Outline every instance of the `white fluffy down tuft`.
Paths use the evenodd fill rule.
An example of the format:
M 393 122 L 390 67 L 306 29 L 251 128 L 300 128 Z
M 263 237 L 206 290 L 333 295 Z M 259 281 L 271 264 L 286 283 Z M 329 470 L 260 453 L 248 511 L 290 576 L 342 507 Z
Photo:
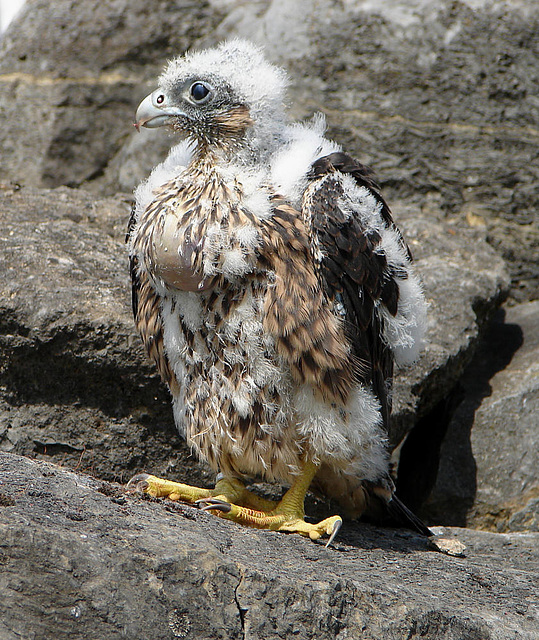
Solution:
M 424 337 L 427 326 L 427 305 L 420 281 L 404 250 L 397 232 L 393 229 L 386 227 L 383 229 L 381 246 L 387 258 L 388 264 L 406 271 L 407 279 L 397 277 L 399 293 L 398 313 L 393 317 L 384 306 L 378 307 L 383 319 L 384 339 L 391 348 L 397 365 L 403 365 L 410 364 L 416 360 L 424 346 Z
M 318 461 L 332 462 L 347 472 L 352 472 L 365 479 L 374 481 L 385 475 L 387 468 L 386 442 L 382 429 L 382 420 L 379 403 L 371 391 L 361 385 L 357 385 L 352 394 L 346 407 L 333 406 L 320 400 L 311 386 L 303 385 L 294 392 L 293 404 L 297 417 L 297 426 L 299 434 L 307 438 L 312 455 Z
M 155 198 L 155 191 L 161 186 L 178 175 L 181 171 L 187 167 L 192 158 L 194 149 L 193 145 L 189 140 L 185 139 L 170 149 L 167 158 L 153 169 L 148 178 L 139 184 L 134 193 L 136 206 L 136 212 L 139 216 Z
M 293 205 L 299 206 L 304 191 L 307 185 L 307 175 L 313 162 L 325 155 L 342 150 L 338 144 L 325 138 L 326 123 L 323 114 L 317 114 L 308 123 L 298 123 L 287 126 L 283 131 L 284 141 L 279 150 L 272 156 L 270 169 L 272 183 L 278 193 L 290 199 Z
M 416 361 L 425 345 L 425 334 L 427 326 L 427 305 L 420 282 L 410 265 L 408 269 L 408 276 L 406 280 L 399 279 L 398 283 L 399 289 L 399 310 L 396 316 L 391 316 L 384 308 L 384 337 L 394 353 L 395 363 L 399 366 L 410 364 Z

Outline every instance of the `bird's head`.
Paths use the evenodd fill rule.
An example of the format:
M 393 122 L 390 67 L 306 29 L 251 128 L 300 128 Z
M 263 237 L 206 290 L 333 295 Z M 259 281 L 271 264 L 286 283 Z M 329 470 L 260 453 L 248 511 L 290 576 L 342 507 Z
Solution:
M 232 40 L 212 49 L 189 53 L 170 61 L 159 80 L 158 88 L 142 101 L 136 112 L 135 123 L 137 130 L 142 126 L 150 128 L 169 126 L 195 140 L 201 149 L 213 148 L 235 149 L 246 145 L 263 147 L 271 144 L 270 140 L 277 137 L 285 121 L 283 102 L 283 94 L 286 83 L 286 76 L 283 70 L 268 63 L 259 48 L 246 41 Z

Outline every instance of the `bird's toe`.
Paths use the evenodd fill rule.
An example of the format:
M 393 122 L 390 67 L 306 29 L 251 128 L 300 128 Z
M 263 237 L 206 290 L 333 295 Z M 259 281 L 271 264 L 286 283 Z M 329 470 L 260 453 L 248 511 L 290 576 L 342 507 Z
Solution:
M 223 500 L 216 498 L 205 498 L 196 501 L 195 504 L 203 511 L 215 510 L 219 511 L 223 513 L 230 513 L 232 508 L 231 504 Z
M 139 493 L 146 492 L 149 486 L 148 480 L 150 477 L 150 475 L 146 473 L 141 473 L 136 475 L 130 479 L 126 486 L 126 490 L 133 493 L 137 492 Z

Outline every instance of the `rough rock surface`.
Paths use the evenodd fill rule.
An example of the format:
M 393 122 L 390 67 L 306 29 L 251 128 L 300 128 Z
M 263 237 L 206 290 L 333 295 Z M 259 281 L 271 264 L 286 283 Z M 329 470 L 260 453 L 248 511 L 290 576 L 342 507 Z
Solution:
M 269 640 L 278 638 L 400 640 L 404 638 L 430 640 L 534 640 L 539 632 L 538 534 L 494 534 L 464 530 L 445 531 L 467 545 L 467 558 L 454 558 L 428 550 L 425 538 L 404 531 L 349 526 L 331 549 L 296 536 L 249 530 L 186 506 L 152 502 L 121 494 L 117 488 L 51 465 L 0 452 L 0 640 L 53 637 L 58 639 L 117 638 L 168 640 L 172 638 Z
M 465 525 L 498 531 L 539 530 L 539 458 L 538 435 L 539 404 L 539 301 L 516 306 L 500 312 L 489 329 L 489 334 L 460 381 L 466 395 L 452 417 L 440 455 L 441 462 L 436 484 L 423 513 L 429 520 L 456 525 Z M 498 349 L 492 351 L 491 344 L 499 345 Z
M 207 1 L 165 0 L 153 2 L 150 10 L 146 1 L 102 0 L 58 0 L 52 6 L 48 0 L 27 0 L 21 12 L 4 34 L 0 43 L 0 113 L 3 120 L 11 123 L 0 134 L 0 167 L 3 178 L 29 185 L 51 187 L 61 185 L 76 186 L 100 176 L 109 161 L 118 151 L 132 128 L 133 107 L 145 94 L 145 73 L 155 76 L 165 60 L 176 52 L 190 47 L 196 39 L 210 32 L 218 16 Z
M 127 479 L 132 473 L 149 469 L 193 482 L 200 478 L 197 464 L 173 432 L 170 403 L 165 392 L 143 352 L 133 326 L 123 229 L 128 215 L 128 204 L 120 197 L 97 200 L 81 190 L 62 188 L 48 191 L 25 188 L 14 191 L 8 188 L 0 192 L 0 207 L 3 232 L 0 253 L 8 268 L 0 272 L 0 346 L 3 362 L 0 372 L 0 449 L 51 459 L 108 479 Z M 505 294 L 507 279 L 502 261 L 474 230 L 459 235 L 435 220 L 403 207 L 399 219 L 417 256 L 417 268 L 422 276 L 430 306 L 428 346 L 419 363 L 402 371 L 396 383 L 393 442 L 398 443 L 420 417 L 426 417 L 455 385 L 472 355 L 484 322 Z

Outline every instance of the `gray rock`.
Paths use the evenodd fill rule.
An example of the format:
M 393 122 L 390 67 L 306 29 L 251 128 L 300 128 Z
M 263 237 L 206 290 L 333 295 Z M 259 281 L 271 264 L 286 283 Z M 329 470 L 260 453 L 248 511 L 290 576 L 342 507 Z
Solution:
M 99 177 L 110 160 L 118 151 L 132 129 L 133 109 L 146 92 L 144 80 L 156 74 L 166 58 L 190 47 L 195 39 L 211 31 L 218 16 L 207 1 L 163 0 L 152 3 L 151 11 L 143 0 L 127 2 L 112 0 L 56 1 L 53 8 L 48 0 L 27 0 L 20 14 L 9 27 L 0 42 L 0 113 L 3 121 L 11 123 L 0 132 L 0 168 L 4 179 L 28 185 L 50 187 L 61 185 L 76 186 Z
M 2 70 L 24 74 L 38 75 L 42 78 L 84 78 L 100 72 L 116 73 L 143 69 L 145 65 L 156 64 L 156 56 L 170 56 L 190 46 L 194 36 L 199 38 L 210 32 L 220 14 L 205 0 L 195 3 L 184 0 L 160 0 L 152 5 L 151 9 L 142 1 L 133 0 L 128 3 L 121 0 L 56 0 L 52 8 L 48 0 L 26 0 L 24 6 L 2 38 Z M 110 82 L 122 80 L 109 76 Z M 43 31 L 43 24 L 48 24 L 48 29 Z
M 425 508 L 428 517 L 450 524 L 465 525 L 498 531 L 539 530 L 539 458 L 537 431 L 539 408 L 539 302 L 535 301 L 510 308 L 499 314 L 461 381 L 465 395 L 450 423 L 441 451 L 441 462 L 437 482 Z
M 394 207 L 395 219 L 402 229 L 414 255 L 417 269 L 423 282 L 429 306 L 426 347 L 418 363 L 396 373 L 394 441 L 395 445 L 409 431 L 417 419 L 433 411 L 438 403 L 449 395 L 473 355 L 482 327 L 506 295 L 509 282 L 504 263 L 484 240 L 484 236 L 479 230 L 461 229 L 444 221 L 432 212 L 428 215 L 415 212 L 413 207 L 397 202 Z
M 187 482 L 209 481 L 208 472 L 194 460 L 175 433 L 168 396 L 143 353 L 131 316 L 128 266 L 123 238 L 129 205 L 122 197 L 98 199 L 83 191 L 64 188 L 49 190 L 21 189 L 0 191 L 3 231 L 0 253 L 7 268 L 0 271 L 0 362 L 0 449 L 60 462 L 108 480 L 126 479 L 137 472 L 150 470 Z M 423 278 L 431 307 L 428 346 L 419 363 L 400 372 L 395 385 L 395 408 L 392 441 L 395 445 L 412 429 L 418 417 L 427 417 L 455 384 L 471 357 L 482 325 L 503 296 L 508 283 L 501 260 L 475 230 L 456 234 L 437 221 L 403 207 L 398 218 L 418 258 L 417 267 Z M 437 456 L 429 456 L 437 466 Z
M 426 539 L 404 531 L 349 525 L 331 549 L 296 536 L 247 529 L 192 508 L 123 495 L 117 488 L 48 464 L 0 453 L 0 640 L 52 637 L 73 640 L 91 638 L 156 640 L 174 638 L 210 639 L 311 638 L 334 640 L 358 637 L 385 640 L 420 637 L 426 640 L 477 638 L 490 640 L 531 640 L 539 634 L 538 598 L 538 534 L 493 534 L 468 530 L 447 530 L 446 537 L 457 536 L 467 547 L 467 558 L 454 558 L 427 550 Z

